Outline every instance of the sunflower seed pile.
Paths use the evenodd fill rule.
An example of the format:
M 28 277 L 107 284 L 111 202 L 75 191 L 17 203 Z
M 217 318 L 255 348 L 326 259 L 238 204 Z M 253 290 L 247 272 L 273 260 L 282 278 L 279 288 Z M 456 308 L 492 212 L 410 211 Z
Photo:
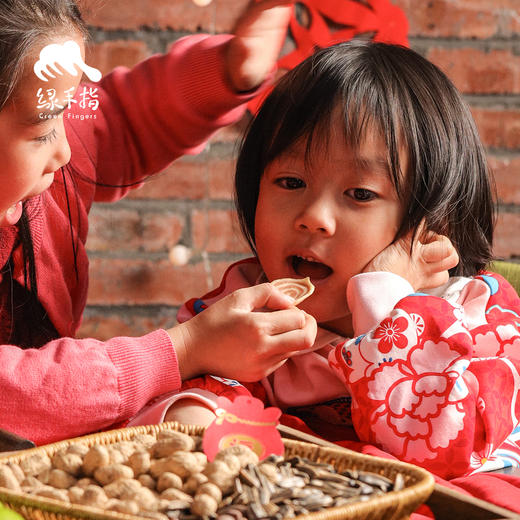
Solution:
M 373 497 L 391 491 L 398 491 L 404 487 L 404 480 L 402 474 L 397 474 L 394 481 L 382 475 L 352 469 L 339 474 L 331 464 L 314 462 L 297 456 L 285 461 L 283 457 L 271 456 L 258 464 L 249 464 L 243 468 L 235 479 L 234 490 L 223 498 L 216 513 L 207 517 L 219 520 L 254 520 L 265 519 L 280 520 L 321 510 L 325 508 L 341 506 L 352 502 L 368 500 Z M 201 517 L 180 509 L 167 511 L 166 515 L 173 520 L 195 520 Z

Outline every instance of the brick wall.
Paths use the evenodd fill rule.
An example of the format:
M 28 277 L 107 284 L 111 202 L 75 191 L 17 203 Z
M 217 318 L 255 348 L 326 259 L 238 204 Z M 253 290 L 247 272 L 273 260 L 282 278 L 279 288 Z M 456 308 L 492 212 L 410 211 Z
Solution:
M 187 298 L 199 294 L 214 286 L 229 263 L 247 254 L 247 248 L 240 236 L 234 217 L 231 191 L 235 142 L 245 125 L 244 120 L 233 127 L 220 131 L 199 156 L 182 158 L 123 201 L 108 205 L 96 205 L 91 214 L 88 247 L 91 259 L 89 299 L 81 334 L 103 339 L 118 335 L 140 335 L 159 327 L 168 327 L 174 325 L 176 308 Z M 497 227 L 495 254 L 503 258 L 520 260 L 520 0 L 393 0 L 407 15 L 410 25 L 410 45 L 443 69 L 468 99 L 487 149 L 496 179 L 500 210 Z M 186 0 L 83 0 L 85 17 L 91 27 L 92 41 L 87 62 L 106 73 L 117 65 L 131 65 L 156 52 L 163 52 L 179 37 L 194 32 L 227 32 L 248 0 L 214 0 L 209 7 L 201 8 Z M 168 260 L 169 251 L 175 244 L 184 244 L 195 252 L 187 266 L 175 267 Z

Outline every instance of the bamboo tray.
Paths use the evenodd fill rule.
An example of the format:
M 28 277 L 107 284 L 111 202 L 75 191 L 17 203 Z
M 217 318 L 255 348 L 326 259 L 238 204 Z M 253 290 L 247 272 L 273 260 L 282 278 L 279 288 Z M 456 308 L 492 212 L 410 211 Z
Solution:
M 416 508 L 427 500 L 434 488 L 434 480 L 431 474 L 423 469 L 409 464 L 361 454 L 343 449 L 328 448 L 309 443 L 284 439 L 285 457 L 290 458 L 297 455 L 314 461 L 330 463 L 340 472 L 351 469 L 373 472 L 387 477 L 393 480 L 399 472 L 404 478 L 404 488 L 377 496 L 363 502 L 356 502 L 339 507 L 334 507 L 295 517 L 298 520 L 391 520 L 405 520 Z M 143 520 L 143 517 L 103 510 L 23 493 L 0 488 L 0 502 L 19 513 L 28 520 L 73 520 L 87 518 L 95 520 Z M 81 442 L 89 446 L 96 444 L 106 445 L 132 439 L 135 435 L 145 433 L 155 435 L 164 429 L 174 429 L 190 435 L 202 435 L 204 428 L 176 423 L 164 423 L 159 425 L 133 427 L 90 435 L 18 452 L 5 456 L 0 456 L 0 463 L 12 461 L 16 463 L 36 453 L 44 453 L 52 457 L 57 451 L 74 443 Z

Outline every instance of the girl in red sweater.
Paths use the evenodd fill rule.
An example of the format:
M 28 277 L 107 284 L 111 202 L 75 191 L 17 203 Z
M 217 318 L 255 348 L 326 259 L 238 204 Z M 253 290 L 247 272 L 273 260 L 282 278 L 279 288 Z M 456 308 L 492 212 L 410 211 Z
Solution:
M 86 29 L 73 0 L 7 0 L 0 2 L 0 155 L 2 159 L 0 205 L 0 426 L 40 444 L 103 429 L 125 421 L 155 396 L 179 388 L 183 379 L 205 372 L 256 379 L 276 367 L 292 351 L 306 346 L 313 338 L 316 326 L 310 317 L 302 322 L 303 314 L 268 284 L 253 288 L 240 298 L 209 311 L 202 340 L 190 322 L 167 330 L 156 330 L 141 338 L 117 337 L 105 342 L 74 338 L 84 310 L 88 284 L 88 261 L 85 248 L 89 211 L 94 201 L 117 201 L 148 176 L 165 168 L 172 160 L 186 153 L 198 153 L 215 130 L 237 120 L 245 109 L 244 105 L 271 77 L 291 11 L 291 1 L 267 0 L 255 3 L 237 25 L 234 36 L 197 35 L 179 40 L 166 55 L 156 55 L 130 70 L 120 68 L 88 87 L 98 105 L 94 117 L 80 100 L 79 75 L 58 60 L 64 49 L 76 50 L 75 67 L 81 67 Z M 245 338 L 259 330 L 273 330 L 238 356 L 220 334 L 231 323 L 242 323 Z M 255 307 L 269 307 L 273 313 L 251 313 Z M 290 342 L 284 341 L 284 333 L 292 331 Z M 90 79 L 97 80 L 96 71 L 89 70 Z M 49 50 L 62 49 L 49 58 Z

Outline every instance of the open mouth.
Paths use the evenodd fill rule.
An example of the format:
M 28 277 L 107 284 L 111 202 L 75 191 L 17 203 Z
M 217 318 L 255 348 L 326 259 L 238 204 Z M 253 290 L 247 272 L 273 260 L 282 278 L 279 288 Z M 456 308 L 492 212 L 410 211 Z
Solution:
M 332 274 L 333 270 L 325 264 L 318 261 L 312 257 L 302 257 L 295 255 L 289 257 L 289 263 L 296 274 L 303 277 L 308 277 L 312 280 L 321 280 L 326 278 Z

